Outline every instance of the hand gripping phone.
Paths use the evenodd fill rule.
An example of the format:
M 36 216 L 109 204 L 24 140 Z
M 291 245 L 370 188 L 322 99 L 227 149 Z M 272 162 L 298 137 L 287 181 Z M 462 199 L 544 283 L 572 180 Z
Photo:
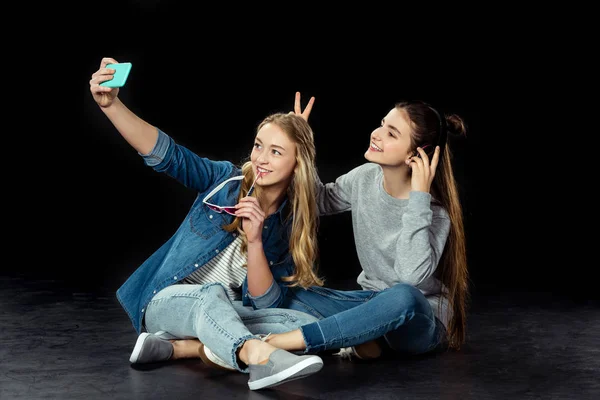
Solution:
M 131 62 L 124 62 L 126 63 L 108 64 L 107 63 L 106 68 L 112 69 L 116 70 L 113 76 L 113 79 L 100 83 L 100 86 L 108 87 L 113 88 L 119 88 L 125 85 L 132 66 Z

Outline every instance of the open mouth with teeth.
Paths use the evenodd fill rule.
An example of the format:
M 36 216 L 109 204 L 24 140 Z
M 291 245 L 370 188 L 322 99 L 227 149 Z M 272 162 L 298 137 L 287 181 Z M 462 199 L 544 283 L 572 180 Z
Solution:
M 383 152 L 384 151 L 373 143 L 371 143 L 370 148 L 370 150 L 379 152 Z
M 257 173 L 262 177 L 273 171 L 271 171 L 260 167 L 257 167 Z

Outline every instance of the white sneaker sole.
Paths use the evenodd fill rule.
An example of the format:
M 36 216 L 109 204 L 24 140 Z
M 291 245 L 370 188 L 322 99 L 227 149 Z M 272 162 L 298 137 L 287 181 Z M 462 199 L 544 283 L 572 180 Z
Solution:
M 200 356 L 205 363 L 210 365 L 216 368 L 232 371 L 236 371 L 236 369 L 225 362 L 219 357 L 215 354 L 207 347 L 204 345 L 202 345 Z M 202 356 L 205 355 L 206 359 Z
M 287 382 L 307 376 L 306 374 L 301 374 L 290 379 L 287 379 L 298 373 L 312 365 L 321 365 L 318 369 L 311 373 L 316 373 L 322 368 L 323 362 L 320 357 L 315 356 L 315 357 L 308 358 L 276 374 L 248 383 L 250 390 L 254 390 L 271 387 L 282 383 Z
M 138 338 L 135 345 L 132 353 L 129 359 L 130 363 L 136 363 L 138 359 L 140 353 L 143 346 L 144 342 L 149 334 L 150 333 L 142 333 Z

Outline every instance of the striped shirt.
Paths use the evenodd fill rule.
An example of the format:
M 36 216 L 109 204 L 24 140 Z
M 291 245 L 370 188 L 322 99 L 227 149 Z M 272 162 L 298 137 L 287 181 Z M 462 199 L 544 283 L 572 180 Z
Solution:
M 234 241 L 216 256 L 203 266 L 197 269 L 190 275 L 180 282 L 184 284 L 205 284 L 217 282 L 222 283 L 225 287 L 228 295 L 231 300 L 241 300 L 241 289 L 233 290 L 233 288 L 240 288 L 246 276 L 247 271 L 244 266 L 247 261 L 246 256 L 242 255 L 240 250 L 242 243 L 241 236 L 238 235 Z

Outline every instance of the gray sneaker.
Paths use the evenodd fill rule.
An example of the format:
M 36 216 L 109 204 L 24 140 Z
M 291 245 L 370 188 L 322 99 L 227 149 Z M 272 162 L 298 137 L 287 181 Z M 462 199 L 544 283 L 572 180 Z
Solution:
M 145 332 L 139 335 L 132 353 L 130 357 L 130 362 L 139 364 L 166 361 L 170 359 L 173 353 L 173 344 L 168 340 L 163 339 L 153 334 Z
M 219 357 L 206 346 L 202 343 L 200 343 L 199 350 L 200 357 L 204 363 L 214 368 L 232 371 L 236 371 L 236 368 L 230 365 Z M 267 334 L 259 334 L 257 335 L 261 341 L 265 341 L 272 334 L 271 333 Z
M 270 355 L 267 363 L 263 365 L 259 365 L 253 364 L 249 365 L 249 377 L 248 385 L 251 390 L 261 389 L 275 386 L 287 382 L 305 377 L 317 372 L 323 367 L 323 361 L 319 356 L 313 355 L 295 355 L 287 351 L 281 349 L 277 349 Z

